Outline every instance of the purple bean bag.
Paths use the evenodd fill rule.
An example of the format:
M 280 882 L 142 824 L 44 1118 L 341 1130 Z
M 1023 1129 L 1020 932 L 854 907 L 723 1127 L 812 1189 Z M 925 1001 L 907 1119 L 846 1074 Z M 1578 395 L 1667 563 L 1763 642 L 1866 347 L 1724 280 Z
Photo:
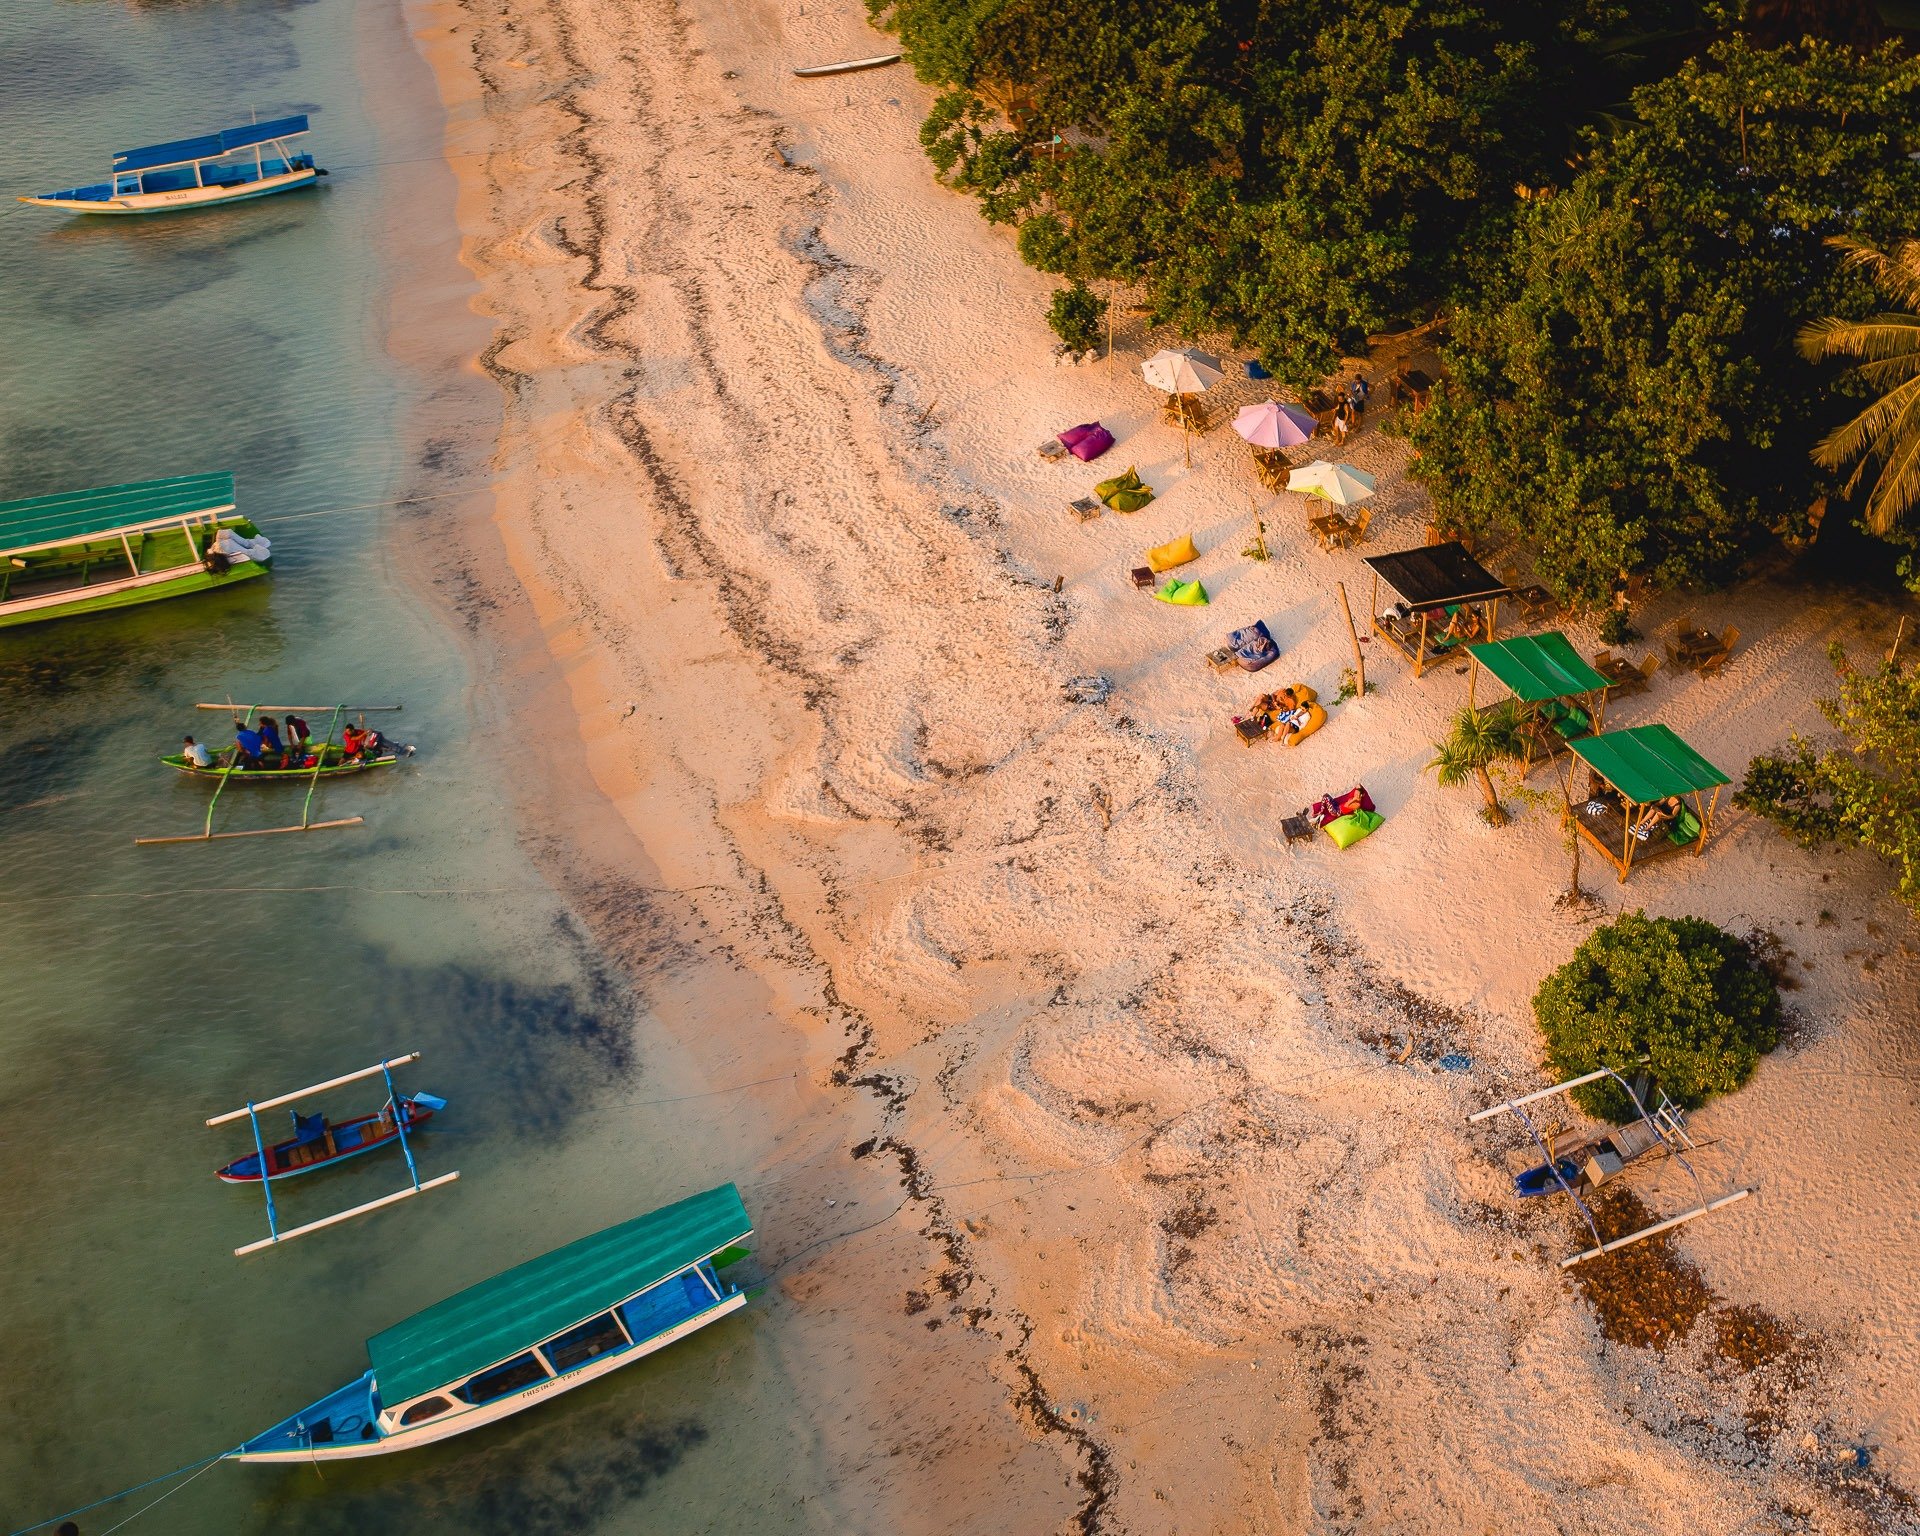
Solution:
M 1113 446 L 1115 440 L 1112 434 L 1097 421 L 1072 427 L 1058 434 L 1058 440 L 1080 461 L 1091 461 L 1098 458 Z

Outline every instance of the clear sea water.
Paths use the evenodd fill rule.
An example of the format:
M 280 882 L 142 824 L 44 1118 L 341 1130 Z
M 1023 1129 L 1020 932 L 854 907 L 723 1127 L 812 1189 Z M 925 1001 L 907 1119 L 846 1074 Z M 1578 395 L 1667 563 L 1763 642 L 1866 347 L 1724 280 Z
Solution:
M 174 218 L 80 220 L 8 203 L 0 227 L 0 498 L 224 467 L 277 551 L 273 579 L 113 616 L 0 632 L 0 938 L 8 978 L 0 1021 L 0 1528 L 13 1529 L 236 1443 L 364 1369 L 364 1337 L 464 1285 L 581 1234 L 730 1176 L 717 1139 L 681 1108 L 657 1107 L 643 996 L 607 962 L 520 848 L 509 790 L 483 744 L 491 722 L 446 615 L 401 578 L 386 500 L 431 485 L 400 427 L 423 388 L 388 353 L 395 285 L 461 275 L 410 271 L 375 236 L 395 218 L 392 167 L 439 153 L 430 76 L 408 71 L 430 132 L 410 140 L 371 116 L 356 62 L 406 37 L 388 7 L 363 0 L 9 0 L 0 7 L 0 188 L 10 194 L 98 179 L 110 150 L 294 109 L 314 113 L 314 150 L 336 172 L 321 190 Z M 135 1532 L 559 1531 L 811 1529 L 814 1460 L 756 1308 L 669 1351 L 494 1429 L 411 1454 L 310 1470 L 219 1465 L 137 1520 Z M 452 1108 L 421 1146 L 424 1172 L 462 1171 L 453 1187 L 244 1261 L 230 1251 L 266 1230 L 258 1193 L 218 1185 L 210 1170 L 244 1148 L 244 1129 L 206 1130 L 205 1116 L 410 1049 L 425 1053 L 401 1083 L 446 1095 Z M 318 815 L 365 815 L 363 828 L 136 850 L 133 835 L 196 830 L 209 792 L 156 765 L 187 728 L 221 741 L 221 718 L 189 707 L 225 697 L 275 703 L 405 701 L 386 727 L 421 753 L 400 770 L 321 790 Z M 284 1190 L 286 1221 L 306 1220 L 398 1187 L 402 1164 L 384 1154 Z M 297 794 L 229 790 L 225 826 L 296 820 Z M 171 1484 L 79 1518 L 97 1536 Z M 338 1114 L 379 1102 L 370 1083 L 325 1101 Z

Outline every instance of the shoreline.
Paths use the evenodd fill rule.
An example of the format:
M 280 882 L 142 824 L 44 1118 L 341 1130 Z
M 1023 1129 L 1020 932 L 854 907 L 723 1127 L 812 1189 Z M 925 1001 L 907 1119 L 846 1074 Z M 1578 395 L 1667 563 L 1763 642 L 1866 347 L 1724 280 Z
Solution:
M 640 972 L 663 942 L 727 962 L 770 1028 L 686 998 L 662 1018 L 686 1084 L 798 1063 L 798 1103 L 762 1113 L 747 1132 L 778 1276 L 775 1321 L 813 1404 L 846 1529 L 960 1529 L 936 1493 L 956 1473 L 1001 1490 L 966 1516 L 983 1528 L 1418 1529 L 1435 1514 L 1622 1522 L 1756 1517 L 1782 1497 L 1829 1497 L 1786 1434 L 1753 1473 L 1719 1432 L 1692 1438 L 1638 1402 L 1646 1387 L 1690 1402 L 1680 1371 L 1607 1345 L 1549 1267 L 1507 1259 L 1561 1241 L 1554 1219 L 1502 1210 L 1493 1145 L 1442 1127 L 1536 1070 L 1525 990 L 1546 961 L 1515 963 L 1508 935 L 1524 920 L 1555 955 L 1585 928 L 1537 901 L 1557 853 L 1535 815 L 1498 842 L 1466 827 L 1466 802 L 1421 783 L 1420 758 L 1454 691 L 1393 668 L 1303 759 L 1243 754 L 1217 736 L 1228 698 L 1194 680 L 1197 639 L 1122 590 L 1123 551 L 1181 531 L 1164 517 L 1071 531 L 1029 443 L 1094 402 L 1208 550 L 1229 548 L 1246 519 L 1215 438 L 1185 474 L 1147 405 L 1098 369 L 1035 371 L 1034 275 L 952 195 L 905 181 L 918 89 L 903 72 L 867 78 L 801 114 L 772 49 L 846 46 L 859 24 L 764 4 L 739 15 L 564 0 L 513 11 L 491 0 L 433 0 L 442 97 L 477 74 L 497 136 L 492 155 L 456 166 L 466 259 L 500 328 L 483 355 L 508 399 L 493 517 L 512 580 L 473 543 L 462 578 L 476 635 L 501 661 L 494 718 L 539 722 L 515 776 L 537 790 L 530 836 L 598 935 Z M 1726 829 L 1733 892 L 1662 874 L 1604 899 L 1756 923 L 1823 896 L 1839 911 L 1832 937 L 1794 934 L 1826 1023 L 1701 1121 L 1747 1160 L 1785 1169 L 1821 1074 L 1871 1067 L 1890 1044 L 1873 1025 L 1916 974 L 1910 950 L 1841 983 L 1846 944 L 1897 918 L 1861 860 L 1799 854 L 1752 823 Z M 1734 733 L 1806 719 L 1809 664 L 1841 619 L 1815 603 L 1763 630 L 1739 699 L 1663 698 L 1682 728 Z M 1398 825 L 1399 854 L 1297 864 L 1263 825 L 1299 791 L 1293 774 L 1364 777 Z M 1823 1312 L 1746 1213 L 1688 1239 L 1717 1294 L 1778 1307 L 1830 1334 L 1900 1254 L 1867 1265 Z M 1224 619 L 1249 600 L 1279 610 L 1299 669 L 1324 684 L 1348 642 L 1330 627 L 1325 572 L 1291 546 L 1258 596 L 1244 567 L 1208 566 Z M 1830 1368 L 1825 1395 L 1868 1397 L 1898 1475 L 1920 1406 L 1899 1380 L 1904 1302 L 1857 1340 L 1885 1369 Z M 1446 885 L 1458 845 L 1522 894 L 1488 898 L 1451 932 L 1407 896 Z M 1053 683 L 1080 670 L 1116 676 L 1114 708 L 1062 706 Z M 1857 1417 L 1814 1396 L 1781 1417 L 1822 1444 Z M 1784 1175 L 1776 1197 L 1809 1235 L 1823 1182 Z M 1399 537 L 1417 514 L 1402 482 L 1381 499 Z M 873 1468 L 875 1435 L 915 1449 L 908 1468 Z M 1641 1502 L 1585 1505 L 1585 1489 L 1639 1482 Z M 1885 1099 L 1852 1087 L 1853 1112 L 1897 1124 Z M 1471 1083 L 1435 1074 L 1447 1050 L 1471 1052 Z M 1355 457 L 1392 472 L 1391 448 L 1369 431 Z M 838 1210 L 891 1211 L 870 1229 Z

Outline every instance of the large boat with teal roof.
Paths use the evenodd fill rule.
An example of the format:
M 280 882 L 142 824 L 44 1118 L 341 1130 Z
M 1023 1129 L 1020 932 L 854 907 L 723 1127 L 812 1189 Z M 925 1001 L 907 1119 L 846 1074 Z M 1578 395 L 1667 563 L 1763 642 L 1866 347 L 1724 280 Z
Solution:
M 226 1455 L 238 1461 L 304 1463 L 380 1455 L 429 1444 L 507 1417 L 651 1354 L 747 1304 L 748 1292 L 721 1273 L 746 1256 L 752 1225 L 735 1185 L 726 1184 L 588 1236 L 475 1285 L 368 1339 L 369 1371 Z
M 272 561 L 269 541 L 237 510 L 233 475 L 220 473 L 170 478 L 0 503 L 0 628 L 106 610 L 212 589 L 266 574 Z

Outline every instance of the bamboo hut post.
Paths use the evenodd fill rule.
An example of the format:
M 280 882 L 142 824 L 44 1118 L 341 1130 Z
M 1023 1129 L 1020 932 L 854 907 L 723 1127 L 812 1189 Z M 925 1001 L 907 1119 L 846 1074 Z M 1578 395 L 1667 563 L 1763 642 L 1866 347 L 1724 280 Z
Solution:
M 1352 645 L 1356 664 L 1357 696 L 1364 696 L 1366 692 L 1364 657 L 1357 631 L 1351 616 L 1350 608 L 1343 582 L 1336 582 L 1336 586 Z
M 1622 793 L 1622 802 L 1627 811 L 1623 816 L 1623 860 L 1619 869 L 1619 883 L 1624 883 L 1630 871 L 1633 859 L 1633 848 L 1635 840 L 1632 829 L 1633 819 L 1632 811 L 1639 809 L 1638 803 L 1628 800 Z
M 1429 621 L 1428 612 L 1423 609 L 1415 659 L 1415 678 L 1423 677 L 1424 671 Z
M 1478 673 L 1480 669 L 1477 657 L 1469 651 L 1469 709 L 1477 708 L 1476 690 Z

